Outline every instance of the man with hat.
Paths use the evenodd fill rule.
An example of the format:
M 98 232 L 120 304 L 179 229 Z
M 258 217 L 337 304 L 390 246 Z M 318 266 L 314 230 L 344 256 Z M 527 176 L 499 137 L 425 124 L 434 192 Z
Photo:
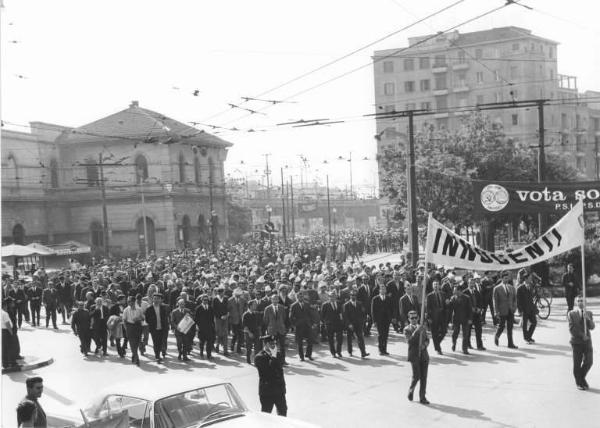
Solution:
M 274 405 L 279 416 L 287 416 L 286 388 L 282 364 L 278 356 L 277 342 L 274 336 L 269 335 L 261 337 L 263 344 L 263 349 L 256 354 L 254 362 L 259 374 L 259 396 L 262 412 L 271 413 Z

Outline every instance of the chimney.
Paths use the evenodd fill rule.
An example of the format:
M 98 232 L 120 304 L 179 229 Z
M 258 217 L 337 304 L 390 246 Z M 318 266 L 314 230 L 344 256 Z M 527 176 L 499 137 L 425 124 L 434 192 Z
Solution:
M 135 107 L 139 107 L 139 102 L 137 100 L 133 100 L 130 104 L 129 107 L 131 108 Z

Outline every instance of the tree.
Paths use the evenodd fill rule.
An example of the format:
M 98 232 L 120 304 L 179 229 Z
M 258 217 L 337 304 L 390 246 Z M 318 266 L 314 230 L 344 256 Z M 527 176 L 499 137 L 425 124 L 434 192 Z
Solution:
M 530 225 L 531 219 L 512 214 L 478 219 L 474 218 L 474 206 L 472 180 L 525 181 L 537 181 L 536 155 L 529 147 L 516 140 L 506 137 L 501 126 L 492 122 L 479 111 L 465 118 L 457 131 L 436 130 L 432 125 L 426 124 L 415 134 L 415 161 L 418 222 L 425 223 L 428 212 L 432 212 L 439 221 L 451 224 L 459 234 L 464 227 L 469 228 L 479 221 L 481 233 L 481 244 L 484 248 L 493 249 L 494 235 L 497 226 L 510 222 L 518 225 L 523 219 Z M 404 219 L 407 206 L 406 154 L 404 143 L 397 147 L 386 149 L 378 160 L 383 172 L 382 191 L 396 206 L 396 219 Z M 577 179 L 577 172 L 556 156 L 547 154 L 546 171 L 547 179 L 551 181 L 571 181 Z
M 229 200 L 227 209 L 229 228 L 229 239 L 234 242 L 240 241 L 244 234 L 252 230 L 252 214 L 250 209 L 236 204 Z

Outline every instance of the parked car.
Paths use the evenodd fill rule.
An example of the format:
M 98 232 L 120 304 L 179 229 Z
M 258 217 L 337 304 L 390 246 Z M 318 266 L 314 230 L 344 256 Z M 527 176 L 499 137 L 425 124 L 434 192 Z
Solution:
M 125 427 L 146 428 L 196 428 L 212 425 L 219 427 L 262 427 L 309 428 L 315 425 L 292 419 L 249 410 L 236 391 L 232 384 L 218 379 L 197 377 L 189 375 L 170 375 L 158 378 L 154 382 L 143 379 L 135 379 L 114 385 L 98 394 L 88 406 L 69 415 L 47 412 L 48 427 L 91 428 Z

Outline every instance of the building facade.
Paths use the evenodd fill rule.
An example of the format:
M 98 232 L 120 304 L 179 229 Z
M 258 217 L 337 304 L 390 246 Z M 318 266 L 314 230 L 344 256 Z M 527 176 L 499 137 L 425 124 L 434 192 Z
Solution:
M 127 109 L 78 128 L 71 128 L 39 122 L 30 123 L 31 133 L 2 130 L 2 244 L 36 242 L 51 244 L 72 240 L 91 245 L 93 252 L 102 253 L 107 249 L 114 255 L 132 255 L 153 250 L 160 254 L 171 250 L 207 244 L 211 238 L 210 220 L 215 221 L 218 239 L 227 239 L 228 229 L 223 167 L 231 143 L 153 111 L 141 108 L 135 100 Z
M 576 77 L 558 74 L 557 42 L 534 35 L 529 30 L 516 27 L 504 27 L 462 34 L 458 32 L 409 38 L 409 47 L 377 51 L 373 55 L 376 113 L 419 109 L 432 110 L 435 114 L 415 117 L 415 130 L 425 122 L 435 125 L 437 129 L 455 129 L 466 112 L 456 111 L 457 108 L 487 103 L 544 99 L 566 101 L 560 105 L 547 105 L 544 109 L 546 150 L 563 154 L 587 179 L 596 179 L 600 176 L 598 150 L 600 115 L 599 104 L 585 99 L 599 94 L 591 92 L 578 93 Z M 508 108 L 484 112 L 495 122 L 502 125 L 506 135 L 529 145 L 538 143 L 538 112 L 536 108 Z M 387 119 L 377 118 L 378 153 L 382 153 L 384 148 L 395 145 L 407 138 L 407 119 Z

